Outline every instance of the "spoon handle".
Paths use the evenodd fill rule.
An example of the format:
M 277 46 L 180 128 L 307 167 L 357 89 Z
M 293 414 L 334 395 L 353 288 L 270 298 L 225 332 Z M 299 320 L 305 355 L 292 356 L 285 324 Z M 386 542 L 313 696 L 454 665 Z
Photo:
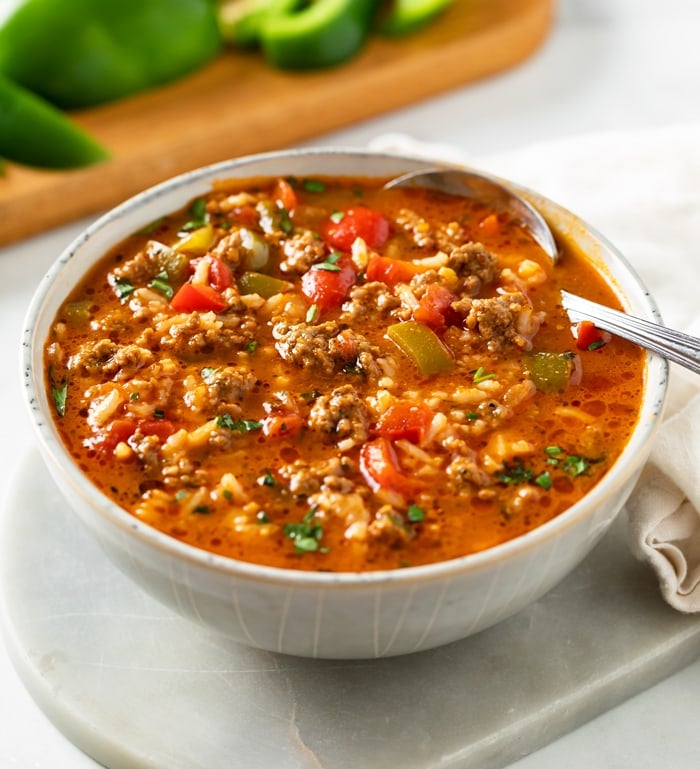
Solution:
M 561 293 L 563 306 L 573 320 L 590 320 L 599 328 L 631 341 L 691 370 L 700 375 L 700 339 L 692 336 L 612 309 L 562 290 Z

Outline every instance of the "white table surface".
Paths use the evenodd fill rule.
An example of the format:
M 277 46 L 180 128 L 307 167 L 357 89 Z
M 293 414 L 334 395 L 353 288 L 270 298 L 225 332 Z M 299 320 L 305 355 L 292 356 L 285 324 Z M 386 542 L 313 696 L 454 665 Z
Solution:
M 700 121 L 700 49 L 697 38 L 700 27 L 700 2 L 686 0 L 559 0 L 557 24 L 546 44 L 522 66 L 503 74 L 316 140 L 312 144 L 363 146 L 379 134 L 400 131 L 426 141 L 452 143 L 476 155 L 508 150 L 530 142 L 611 128 L 630 129 Z M 650 769 L 697 769 L 697 701 L 700 690 L 700 661 L 534 754 L 513 764 L 511 769 L 588 769 L 592 767 Z M 78 222 L 0 250 L 0 359 L 7 361 L 0 379 L 1 426 L 0 457 L 4 486 L 33 441 L 21 397 L 16 361 L 23 315 L 36 285 L 56 256 L 82 228 L 85 222 Z M 70 744 L 43 715 L 18 680 L 0 640 L 0 769 L 94 769 L 98 765 Z M 8 3 L 0 0 L 0 19 Z

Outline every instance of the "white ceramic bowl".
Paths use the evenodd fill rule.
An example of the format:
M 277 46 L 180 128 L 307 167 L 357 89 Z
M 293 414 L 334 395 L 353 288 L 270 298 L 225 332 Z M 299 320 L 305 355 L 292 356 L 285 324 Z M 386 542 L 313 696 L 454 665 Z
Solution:
M 661 417 L 668 371 L 666 361 L 648 356 L 642 416 L 624 452 L 605 478 L 582 500 L 555 519 L 525 535 L 485 551 L 438 564 L 363 574 L 302 572 L 255 565 L 212 554 L 180 542 L 138 521 L 101 494 L 85 477 L 64 448 L 54 426 L 42 372 L 42 348 L 58 308 L 89 267 L 113 245 L 140 228 L 209 190 L 214 179 L 254 176 L 332 174 L 388 176 L 429 165 L 423 160 L 347 150 L 301 150 L 245 157 L 184 174 L 131 198 L 88 227 L 63 253 L 41 283 L 29 309 L 23 339 L 23 375 L 25 395 L 46 464 L 71 507 L 115 563 L 153 596 L 183 615 L 248 645 L 288 654 L 326 658 L 366 658 L 397 655 L 427 649 L 465 637 L 501 621 L 542 596 L 572 570 L 600 539 L 629 495 L 647 457 L 653 433 Z M 577 218 L 554 203 L 522 189 L 559 234 L 581 245 L 615 288 L 627 310 L 645 319 L 659 320 L 655 305 L 628 263 L 614 248 Z

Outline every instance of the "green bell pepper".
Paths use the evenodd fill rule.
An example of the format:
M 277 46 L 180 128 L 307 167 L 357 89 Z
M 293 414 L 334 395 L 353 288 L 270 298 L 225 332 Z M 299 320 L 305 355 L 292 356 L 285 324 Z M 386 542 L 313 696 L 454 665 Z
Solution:
M 449 350 L 440 339 L 427 325 L 414 321 L 407 321 L 391 325 L 387 330 L 387 335 L 412 361 L 421 373 L 426 376 L 449 371 L 454 367 L 454 358 Z
M 379 0 L 317 0 L 311 3 L 300 0 L 273 0 L 261 19 L 259 31 L 261 47 L 266 58 L 272 65 L 282 69 L 303 70 L 315 69 L 339 64 L 355 55 L 362 47 L 369 33 Z
M 260 31 L 263 20 L 267 11 L 276 0 L 223 0 L 219 7 L 218 14 L 222 37 L 226 43 L 230 43 L 242 48 L 252 48 L 258 45 L 260 41 Z
M 573 368 L 573 355 L 569 353 L 538 352 L 525 355 L 524 364 L 528 375 L 538 389 L 543 392 L 560 392 L 567 389 Z
M 67 168 L 87 165 L 106 159 L 110 155 L 99 143 L 70 120 L 60 111 L 34 94 L 0 76 L 0 157 L 25 165 L 49 168 Z
M 390 5 L 388 12 L 383 18 L 379 26 L 379 31 L 388 36 L 400 36 L 413 33 L 431 22 L 451 4 L 454 0 L 394 0 Z
M 245 272 L 239 279 L 237 284 L 241 295 L 257 294 L 264 298 L 268 298 L 291 288 L 291 283 L 262 273 L 252 272 Z
M 219 53 L 221 42 L 215 3 L 208 0 L 25 0 L 0 28 L 0 73 L 62 108 L 81 108 L 117 99 L 174 80 L 203 65 Z

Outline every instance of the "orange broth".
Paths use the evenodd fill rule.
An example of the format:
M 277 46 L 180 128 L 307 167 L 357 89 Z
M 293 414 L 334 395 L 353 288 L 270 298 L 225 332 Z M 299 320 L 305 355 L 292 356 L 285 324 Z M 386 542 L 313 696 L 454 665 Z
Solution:
M 46 346 L 46 377 L 56 405 L 56 425 L 67 448 L 92 484 L 137 518 L 190 545 L 238 559 L 284 568 L 338 571 L 390 569 L 446 560 L 488 548 L 519 536 L 562 513 L 600 481 L 622 451 L 638 419 L 643 385 L 643 356 L 637 347 L 589 328 L 582 344 L 561 307 L 559 290 L 565 288 L 611 306 L 620 306 L 611 287 L 586 258 L 562 243 L 562 258 L 555 267 L 519 224 L 471 202 L 424 190 L 382 190 L 380 179 L 315 177 L 307 179 L 258 179 L 218 184 L 209 194 L 116 245 L 92 268 L 59 311 Z

